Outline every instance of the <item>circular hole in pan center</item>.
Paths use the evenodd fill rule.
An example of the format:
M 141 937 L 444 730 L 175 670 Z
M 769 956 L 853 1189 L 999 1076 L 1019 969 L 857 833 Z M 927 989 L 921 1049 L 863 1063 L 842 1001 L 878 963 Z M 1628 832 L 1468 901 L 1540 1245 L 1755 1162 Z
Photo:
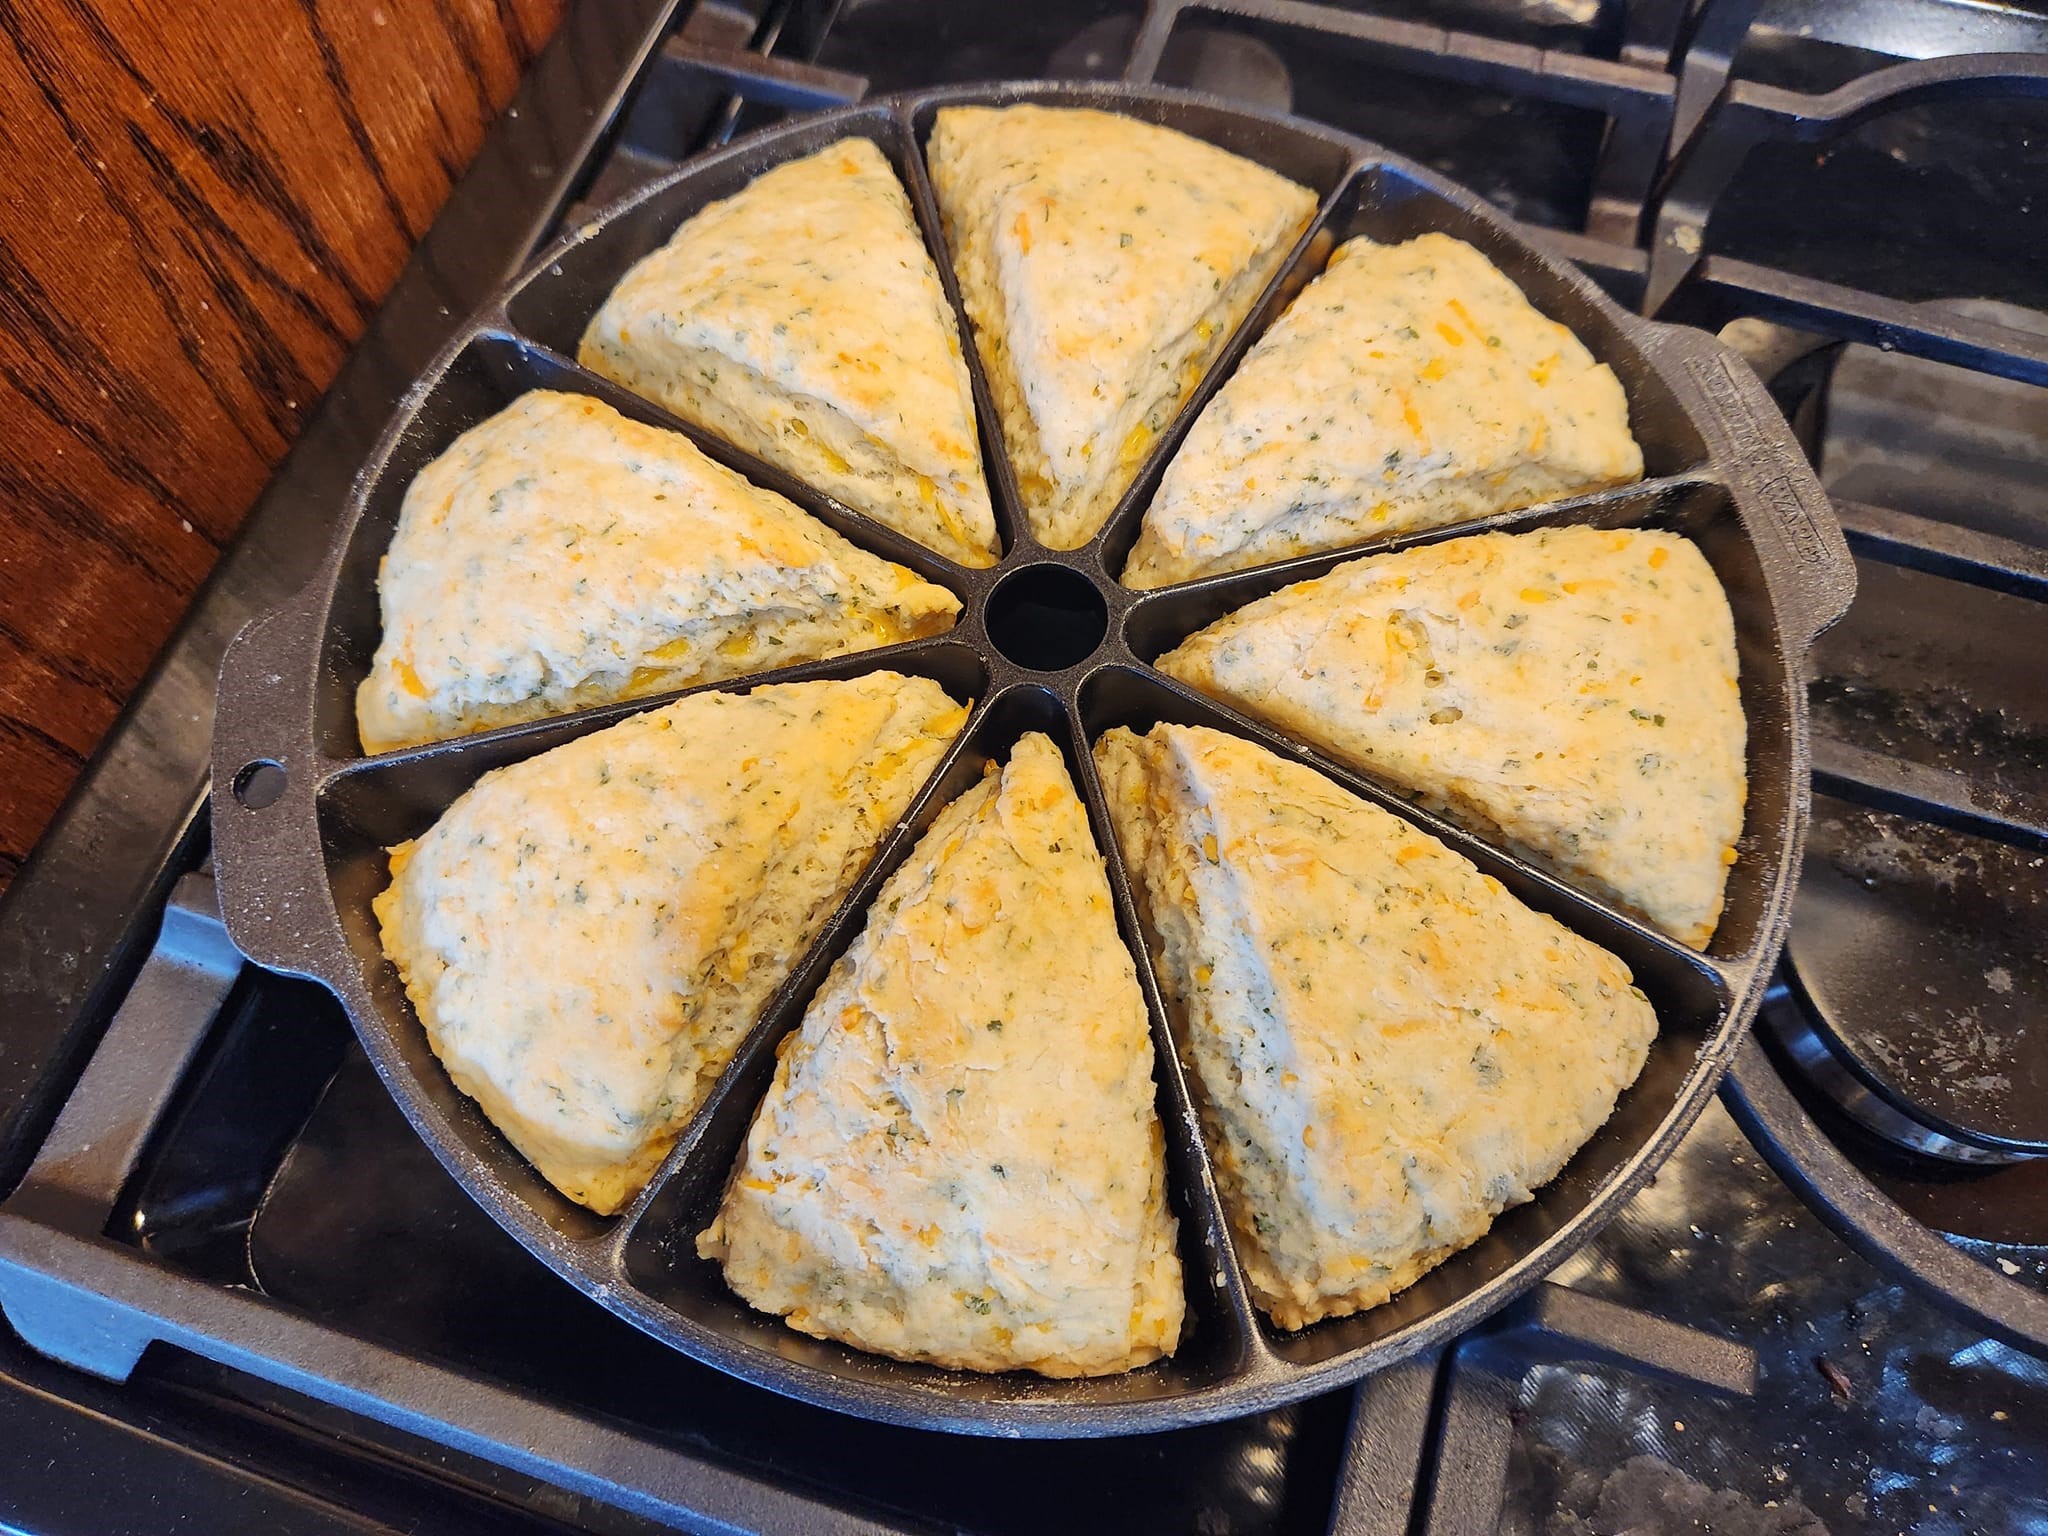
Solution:
M 986 611 L 986 626 L 991 641 L 1004 656 L 1018 665 L 1041 671 L 1058 671 L 1082 661 L 1102 643 L 1108 628 L 1107 608 L 1102 594 L 1084 575 L 1059 564 L 1043 563 L 1020 568 L 1003 579 L 991 593 Z

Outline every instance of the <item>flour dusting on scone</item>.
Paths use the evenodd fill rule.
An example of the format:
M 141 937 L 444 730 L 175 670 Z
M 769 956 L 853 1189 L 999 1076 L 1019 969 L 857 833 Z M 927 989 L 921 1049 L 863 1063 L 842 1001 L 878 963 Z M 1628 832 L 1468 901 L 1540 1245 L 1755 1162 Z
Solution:
M 1514 900 L 1501 885 L 1430 837 L 1315 773 L 1241 739 L 1204 728 L 1161 725 L 1142 737 L 1120 727 L 1095 747 L 1111 812 L 1154 947 L 1162 989 L 1183 1021 L 1217 1180 L 1255 1301 L 1285 1329 L 1376 1306 L 1485 1233 L 1501 1210 L 1531 1199 L 1605 1120 L 1644 1064 L 1657 1020 L 1621 960 Z
M 1159 668 L 1495 837 L 1699 949 L 1716 928 L 1745 815 L 1745 734 L 1733 621 L 1725 595 L 1698 546 L 1671 532 L 1563 527 L 1513 535 L 1488 534 L 1346 563 L 1320 579 L 1294 584 L 1224 617 L 1158 660 Z
M 949 107 L 938 112 L 929 147 L 930 168 L 960 284 L 1034 534 L 1053 549 L 1078 548 L 1099 529 L 1147 453 L 1251 307 L 1314 212 L 1314 193 L 1250 161 L 1162 126 L 1095 110 L 1022 105 L 1007 108 Z
M 1000 551 L 981 460 L 968 374 L 952 309 L 898 178 L 871 139 L 854 136 L 764 173 L 736 195 L 702 209 L 627 273 L 587 327 L 579 361 L 953 560 L 972 566 L 991 565 Z
M 880 671 L 857 679 L 764 686 L 747 693 L 700 693 L 484 776 L 417 839 L 391 849 L 392 884 L 374 900 L 385 952 L 397 968 L 433 1049 L 454 1080 L 551 1184 L 603 1214 L 618 1210 L 652 1174 L 790 965 L 801 955 L 964 723 L 967 711 L 929 680 Z
M 1150 1028 L 1131 959 L 1118 936 L 1104 865 L 1058 747 L 1035 732 L 1019 740 L 1007 763 L 947 807 L 877 898 L 862 934 L 829 975 L 783 1052 L 715 1221 L 698 1242 L 744 1299 L 806 1333 L 905 1359 L 983 1371 L 1023 1369 L 1054 1377 L 1097 1375 L 1137 1368 L 1175 1349 L 1185 1309 L 1173 1218 L 1166 1207 L 1163 1132 L 1156 1115 Z
M 930 635 L 950 628 L 961 605 L 952 594 L 903 567 L 861 550 L 784 498 L 758 487 L 711 460 L 679 434 L 645 426 L 588 397 L 534 390 L 462 435 L 413 479 L 378 577 L 383 625 L 379 646 L 357 696 L 358 728 L 365 750 L 380 752 Z
M 1358 237 L 1344 244 L 1208 403 L 1166 472 L 1122 575 L 1127 585 L 1152 588 L 1425 527 L 1441 526 L 1637 480 L 1644 470 L 1622 385 L 1570 330 L 1537 311 L 1517 287 L 1472 245 L 1432 232 L 1393 246 Z

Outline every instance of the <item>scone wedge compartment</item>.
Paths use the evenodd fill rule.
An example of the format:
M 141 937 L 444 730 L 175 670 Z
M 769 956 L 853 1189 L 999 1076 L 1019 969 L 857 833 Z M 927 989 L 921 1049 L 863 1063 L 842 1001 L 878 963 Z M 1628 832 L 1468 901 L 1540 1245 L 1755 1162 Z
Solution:
M 1806 822 L 1805 652 L 1849 600 L 1852 571 L 1823 497 L 1761 386 L 1712 338 L 1636 319 L 1469 194 L 1366 142 L 1180 92 L 1044 84 L 950 89 L 811 116 L 704 157 L 564 235 L 426 369 L 356 478 L 323 570 L 229 646 L 214 737 L 214 854 L 229 931 L 255 961 L 331 988 L 412 1125 L 474 1199 L 564 1281 L 678 1350 L 761 1386 L 865 1417 L 976 1434 L 1089 1437 L 1183 1426 L 1298 1400 L 1457 1336 L 1533 1284 L 1621 1208 L 1692 1124 L 1756 1010 L 1781 943 Z

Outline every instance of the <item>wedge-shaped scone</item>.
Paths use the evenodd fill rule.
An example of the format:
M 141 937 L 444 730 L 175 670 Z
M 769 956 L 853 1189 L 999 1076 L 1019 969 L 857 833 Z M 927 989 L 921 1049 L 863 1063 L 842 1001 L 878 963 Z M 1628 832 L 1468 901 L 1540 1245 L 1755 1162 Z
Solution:
M 970 382 L 950 304 L 899 181 L 873 141 L 854 136 L 762 175 L 735 196 L 710 205 L 684 223 L 667 244 L 632 267 L 585 330 L 579 353 L 582 363 L 960 563 L 992 565 L 999 548 L 977 441 Z
M 1568 329 L 1536 311 L 1517 287 L 1472 246 L 1432 232 L 1392 247 L 1360 237 L 1344 244 L 1207 405 L 1163 478 L 1123 574 L 1125 583 L 1145 589 L 1349 544 L 1408 529 L 1438 526 L 1640 479 L 1643 463 L 1620 382 Z
M 1114 729 L 1096 747 L 1114 822 L 1153 939 L 1162 986 L 1183 1018 L 1220 1190 L 1255 1301 L 1286 1329 L 1376 1306 L 1485 1232 L 1500 1210 L 1531 1198 L 1605 1120 L 1643 1065 L 1657 1022 L 1622 961 L 1527 907 L 1442 844 L 1307 769 L 1212 729 L 1158 725 L 1145 737 Z
M 950 628 L 961 605 L 951 593 L 856 547 L 787 500 L 752 484 L 704 456 L 684 436 L 643 426 L 588 397 L 534 390 L 466 433 L 418 474 L 407 491 L 392 544 L 380 566 L 383 637 L 356 700 L 364 748 L 382 751 L 928 635 Z
M 1027 1369 L 1055 1378 L 1105 1374 L 1139 1367 L 1176 1347 L 1184 1306 L 1173 1219 L 1165 1206 L 1163 1136 L 1154 1108 L 1151 1037 L 1132 962 L 1117 933 L 1104 866 L 1058 748 L 1042 734 L 1021 738 L 1005 767 L 951 804 L 880 893 L 864 932 L 833 970 L 783 1053 L 717 1217 L 698 1243 L 744 1299 L 804 1332 L 885 1354 L 973 1370 Z
M 1166 128 L 1094 110 L 1023 105 L 1009 108 L 956 107 L 939 112 L 928 147 L 931 172 L 959 280 L 1034 534 L 1053 549 L 1079 547 L 1099 529 L 1146 453 L 1243 318 L 1315 210 L 1311 191 L 1236 155 Z
M 1283 588 L 1202 630 L 1157 662 L 1162 670 L 1396 785 L 1701 949 L 1712 938 L 1742 828 L 1746 793 L 1745 736 L 1732 617 L 1720 585 L 1697 547 L 1673 533 L 1565 527 L 1515 535 L 1489 534 L 1347 563 L 1322 578 Z
M 483 777 L 420 838 L 391 849 L 392 883 L 374 902 L 384 941 L 434 1049 L 454 1080 L 549 1181 L 571 1198 L 605 1214 L 618 1209 L 645 1183 L 761 1008 L 931 770 L 967 714 L 932 681 L 884 672 L 853 680 L 763 686 L 748 694 L 698 694 Z

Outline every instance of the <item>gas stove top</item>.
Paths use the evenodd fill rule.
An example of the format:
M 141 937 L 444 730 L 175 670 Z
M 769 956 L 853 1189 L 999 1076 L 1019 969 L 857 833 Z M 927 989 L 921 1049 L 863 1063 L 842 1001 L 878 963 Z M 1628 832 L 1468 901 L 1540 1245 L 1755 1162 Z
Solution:
M 0 1407 L 0 1522 L 30 1530 L 772 1530 L 1953 1533 L 2048 1530 L 2048 981 L 2037 937 L 2048 886 L 2048 514 L 2041 511 L 2048 419 L 2048 21 L 2036 8 L 1961 0 L 1463 0 L 1340 7 L 1271 0 L 950 7 L 921 0 L 577 4 L 100 759 L 0 909 L 11 1024 L 1 1045 Z M 1785 973 L 1723 1094 L 1657 1179 L 1600 1238 L 1509 1312 L 1448 1348 L 1292 1409 L 1171 1434 L 1083 1443 L 972 1441 L 864 1423 L 785 1401 L 675 1356 L 555 1279 L 469 1202 L 404 1123 L 324 992 L 243 964 L 215 911 L 201 815 L 213 673 L 228 635 L 312 573 L 352 467 L 453 323 L 562 225 L 710 145 L 795 113 L 908 86 L 1031 75 L 1148 79 L 1296 112 L 1378 140 L 1472 186 L 1639 311 L 1718 331 L 1756 364 L 1811 454 L 1861 558 L 1862 597 L 1816 654 L 1816 825 Z

